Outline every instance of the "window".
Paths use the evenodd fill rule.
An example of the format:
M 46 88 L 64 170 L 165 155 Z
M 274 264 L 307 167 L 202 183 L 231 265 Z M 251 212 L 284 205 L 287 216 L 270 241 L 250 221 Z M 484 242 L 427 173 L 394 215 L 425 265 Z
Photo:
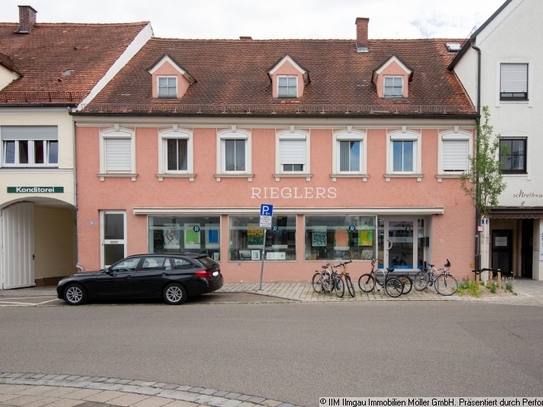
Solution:
M 173 76 L 169 77 L 158 77 L 158 98 L 177 98 L 178 93 L 177 92 L 177 77 Z
M 127 131 L 119 131 L 114 130 L 101 133 L 101 174 L 135 174 L 134 151 L 134 138 L 132 133 Z
M 279 155 L 278 160 L 278 173 L 287 174 L 309 174 L 309 159 L 308 155 L 309 147 L 309 136 L 302 132 L 296 132 L 286 131 L 278 133 L 278 146 L 277 150 Z
M 233 129 L 234 130 L 223 131 L 218 133 L 218 155 L 217 171 L 219 174 L 242 175 L 248 175 L 251 171 L 251 135 L 248 131 Z
M 306 260 L 339 260 L 343 259 L 364 260 L 369 260 L 376 257 L 376 216 L 365 216 L 349 215 L 347 216 L 306 216 L 305 221 L 305 234 Z
M 421 165 L 420 162 L 420 144 L 419 139 L 420 135 L 403 130 L 389 134 L 389 144 L 387 170 L 388 174 L 399 175 L 410 175 L 419 174 Z
M 230 216 L 230 247 L 229 260 L 255 261 L 262 260 L 260 257 L 264 242 L 264 230 L 259 227 L 259 220 L 258 216 Z M 272 229 L 266 232 L 266 256 L 265 260 L 296 260 L 296 217 L 292 215 L 272 216 Z
M 335 141 L 334 146 L 334 174 L 361 174 L 366 172 L 364 144 L 365 144 L 365 133 L 354 131 L 342 132 L 334 134 Z
M 58 130 L 56 126 L 4 126 L 1 128 L 2 148 L 2 166 L 9 167 L 58 167 Z
M 468 170 L 469 160 L 469 137 L 467 134 L 455 133 L 446 134 L 441 137 L 441 173 L 463 173 Z
M 150 253 L 173 252 L 183 252 L 206 253 L 215 260 L 220 260 L 220 216 L 192 216 L 174 215 L 172 216 L 149 216 L 148 221 L 149 228 L 148 241 L 148 249 Z
M 296 76 L 278 76 L 278 97 L 289 97 L 294 98 L 298 96 L 298 89 L 297 85 L 298 77 Z
M 176 129 L 164 131 L 159 134 L 159 174 L 187 174 L 192 173 L 192 132 L 184 130 L 179 130 Z
M 526 158 L 527 140 L 524 138 L 502 138 L 500 141 L 500 163 L 502 172 L 510 174 L 515 173 L 526 173 Z
M 414 168 L 413 156 L 414 152 L 414 142 L 410 140 L 392 140 L 393 146 L 393 160 L 392 158 L 393 166 L 393 172 L 413 172 Z
M 399 97 L 403 96 L 403 77 L 386 76 L 388 77 L 384 77 L 384 97 Z
M 524 63 L 502 63 L 500 66 L 500 100 L 528 100 L 528 64 Z

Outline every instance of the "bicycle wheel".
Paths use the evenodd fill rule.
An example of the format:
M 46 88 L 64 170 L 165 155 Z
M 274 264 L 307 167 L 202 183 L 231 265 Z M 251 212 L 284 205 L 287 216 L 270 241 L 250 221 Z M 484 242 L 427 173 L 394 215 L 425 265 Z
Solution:
M 394 298 L 398 297 L 402 294 L 404 287 L 403 289 L 403 284 L 400 279 L 395 277 L 390 277 L 392 278 L 388 278 L 385 282 L 385 290 L 389 296 L 393 297 Z
M 375 287 L 375 279 L 371 274 L 367 273 L 360 276 L 358 281 L 358 285 L 361 291 L 364 292 L 371 292 Z
M 336 280 L 335 281 L 335 286 L 336 296 L 340 298 L 341 298 L 344 296 L 345 290 L 345 286 L 344 281 L 342 276 L 338 276 Z
M 354 286 L 351 279 L 349 274 L 346 274 L 345 277 L 345 284 L 351 297 L 355 297 L 355 291 Z
M 449 296 L 455 293 L 458 287 L 458 283 L 456 279 L 451 275 L 441 274 L 436 278 L 435 283 L 435 288 L 438 293 L 445 296 Z
M 316 271 L 312 278 L 312 286 L 315 292 L 319 294 L 323 292 L 323 276 L 321 272 Z
M 330 293 L 333 287 L 332 286 L 332 278 L 330 273 L 328 270 L 324 270 L 321 272 L 322 276 L 322 282 L 323 292 L 326 293 Z
M 402 294 L 407 294 L 412 290 L 413 282 L 409 276 L 407 275 L 402 275 L 398 277 L 402 282 L 404 286 Z
M 428 285 L 429 280 L 429 276 L 427 272 L 423 270 L 421 270 L 415 275 L 414 280 L 414 286 L 415 290 L 420 291 L 424 290 Z

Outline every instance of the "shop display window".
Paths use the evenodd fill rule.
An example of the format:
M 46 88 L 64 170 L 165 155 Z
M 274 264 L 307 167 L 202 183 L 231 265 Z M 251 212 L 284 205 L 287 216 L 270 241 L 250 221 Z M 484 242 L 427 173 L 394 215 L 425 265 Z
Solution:
M 259 227 L 259 216 L 229 216 L 230 228 L 230 241 L 229 260 L 234 261 L 261 261 L 264 241 L 264 235 L 266 236 L 265 255 L 265 260 L 268 261 L 296 260 L 296 217 L 293 215 L 272 216 L 272 228 L 267 230 L 265 234 L 263 229 Z
M 306 260 L 370 260 L 375 257 L 376 241 L 376 216 L 355 216 L 347 215 L 345 216 L 305 216 L 305 245 L 306 249 L 305 253 Z
M 220 260 L 220 216 L 149 216 L 149 253 L 174 252 L 181 252 L 204 253 L 215 260 Z

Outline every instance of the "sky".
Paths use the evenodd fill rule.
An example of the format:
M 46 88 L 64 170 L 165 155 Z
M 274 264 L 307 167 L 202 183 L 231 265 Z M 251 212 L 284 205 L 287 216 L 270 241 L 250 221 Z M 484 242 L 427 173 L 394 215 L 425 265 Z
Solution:
M 37 22 L 111 23 L 150 21 L 155 36 L 165 38 L 216 39 L 234 39 L 248 35 L 254 39 L 354 39 L 356 35 L 355 21 L 357 17 L 369 18 L 369 39 L 467 38 L 473 30 L 479 28 L 506 0 L 73 0 L 69 1 L 55 0 L 0 0 L 0 22 L 19 22 L 18 5 L 31 5 L 37 12 Z

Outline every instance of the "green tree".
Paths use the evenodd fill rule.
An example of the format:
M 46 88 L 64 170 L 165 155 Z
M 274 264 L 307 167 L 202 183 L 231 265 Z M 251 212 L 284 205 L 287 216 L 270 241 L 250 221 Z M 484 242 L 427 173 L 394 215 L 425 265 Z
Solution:
M 478 219 L 486 217 L 491 208 L 498 205 L 500 194 L 504 191 L 506 184 L 503 180 L 503 176 L 501 172 L 499 154 L 500 152 L 499 135 L 494 135 L 493 128 L 489 123 L 490 114 L 487 106 L 483 106 L 483 124 L 477 126 L 476 148 L 474 156 L 469 156 L 469 170 L 461 175 L 461 187 L 463 191 L 473 199 L 478 215 Z

